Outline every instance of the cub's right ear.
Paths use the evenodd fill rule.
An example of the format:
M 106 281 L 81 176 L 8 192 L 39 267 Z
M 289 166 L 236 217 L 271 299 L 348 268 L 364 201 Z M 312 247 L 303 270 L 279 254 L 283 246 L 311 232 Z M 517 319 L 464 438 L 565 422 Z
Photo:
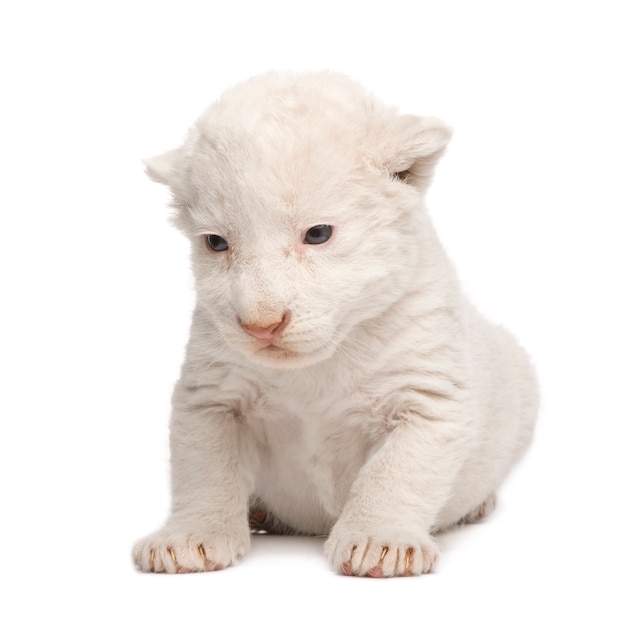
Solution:
M 451 129 L 437 118 L 408 115 L 400 115 L 395 118 L 394 123 L 388 131 L 385 142 L 381 151 L 386 168 L 401 180 L 424 190 L 428 187 L 436 165 L 452 135 Z
M 142 161 L 146 167 L 146 173 L 153 181 L 165 184 L 171 187 L 177 175 L 181 158 L 181 150 L 178 148 L 150 158 L 146 159 Z

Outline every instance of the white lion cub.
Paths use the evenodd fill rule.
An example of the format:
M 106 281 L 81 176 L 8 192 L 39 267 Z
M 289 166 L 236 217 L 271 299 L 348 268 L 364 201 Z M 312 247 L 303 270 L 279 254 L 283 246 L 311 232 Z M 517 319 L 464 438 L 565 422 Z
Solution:
M 140 570 L 155 572 L 194 572 L 221 569 L 241 559 L 250 545 L 251 528 L 270 532 L 328 535 L 325 550 L 334 569 L 347 575 L 385 577 L 422 574 L 431 571 L 439 553 L 432 533 L 459 522 L 476 520 L 493 509 L 497 487 L 531 440 L 538 404 L 535 377 L 526 354 L 506 331 L 484 320 L 466 299 L 424 207 L 423 196 L 452 132 L 438 119 L 398 114 L 343 76 L 323 72 L 306 74 L 270 73 L 253 78 L 227 91 L 192 127 L 182 147 L 147 161 L 149 177 L 171 187 L 176 224 L 190 238 L 197 299 L 184 366 L 172 399 L 171 440 L 172 511 L 164 528 L 137 543 L 133 560 Z

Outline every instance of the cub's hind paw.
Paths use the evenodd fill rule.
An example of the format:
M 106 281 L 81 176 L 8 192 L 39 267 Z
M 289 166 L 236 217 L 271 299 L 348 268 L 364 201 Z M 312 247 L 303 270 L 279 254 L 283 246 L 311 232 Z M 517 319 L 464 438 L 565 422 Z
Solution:
M 491 493 L 481 504 L 463 517 L 459 522 L 461 524 L 467 524 L 476 523 L 491 514 L 496 507 L 497 501 L 496 493 Z
M 136 544 L 133 550 L 133 560 L 138 569 L 145 572 L 164 573 L 184 573 L 218 571 L 240 560 L 248 549 L 249 543 L 249 534 L 238 538 L 198 533 L 172 533 L 164 530 L 147 537 Z

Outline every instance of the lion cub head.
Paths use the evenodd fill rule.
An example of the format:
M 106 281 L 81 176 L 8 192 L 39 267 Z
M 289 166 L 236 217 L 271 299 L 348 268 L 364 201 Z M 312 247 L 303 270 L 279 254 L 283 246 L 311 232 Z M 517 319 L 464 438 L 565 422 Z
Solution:
M 171 187 L 176 223 L 191 240 L 199 312 L 209 320 L 223 349 L 258 365 L 277 368 L 302 367 L 331 357 L 356 325 L 382 314 L 410 289 L 420 262 L 419 230 L 423 196 L 436 162 L 449 140 L 450 130 L 437 119 L 398 114 L 344 76 L 328 73 L 294 74 L 268 73 L 231 88 L 196 121 L 181 147 L 146 161 L 148 176 Z

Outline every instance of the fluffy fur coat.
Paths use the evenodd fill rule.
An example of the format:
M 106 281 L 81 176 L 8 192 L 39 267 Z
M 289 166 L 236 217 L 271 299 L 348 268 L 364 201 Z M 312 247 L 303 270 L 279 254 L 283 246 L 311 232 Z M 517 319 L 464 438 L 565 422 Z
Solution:
M 438 119 L 397 114 L 345 77 L 329 73 L 291 74 L 272 73 L 253 78 L 227 91 L 192 127 L 182 147 L 147 161 L 148 175 L 171 188 L 176 223 L 191 241 L 197 300 L 185 362 L 174 393 L 171 423 L 172 512 L 164 528 L 135 545 L 134 561 L 141 570 L 172 573 L 221 569 L 241 559 L 250 545 L 250 529 L 327 535 L 326 552 L 334 569 L 345 574 L 381 577 L 430 572 L 439 552 L 432 533 L 461 521 L 474 521 L 493 508 L 497 487 L 530 442 L 537 409 L 536 382 L 526 354 L 508 332 L 486 321 L 466 299 L 422 202 L 436 163 L 452 135 Z

